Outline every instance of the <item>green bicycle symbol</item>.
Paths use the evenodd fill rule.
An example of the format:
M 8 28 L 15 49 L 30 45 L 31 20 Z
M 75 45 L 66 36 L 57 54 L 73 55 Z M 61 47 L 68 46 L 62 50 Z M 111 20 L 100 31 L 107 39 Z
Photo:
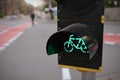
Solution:
M 72 52 L 74 48 L 77 49 L 81 50 L 81 52 L 85 53 L 89 53 L 87 46 L 82 38 L 73 38 L 74 35 L 72 35 L 74 34 L 70 35 L 69 40 L 64 43 L 64 50 L 67 52 Z M 77 41 L 77 44 L 73 44 L 75 43 L 72 41 Z

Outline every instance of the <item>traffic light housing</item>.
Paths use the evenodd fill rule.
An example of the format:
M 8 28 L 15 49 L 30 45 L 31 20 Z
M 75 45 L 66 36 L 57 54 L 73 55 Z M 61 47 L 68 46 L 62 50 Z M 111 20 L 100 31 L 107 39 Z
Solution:
M 47 54 L 50 55 L 58 53 L 58 62 L 59 66 L 70 68 L 79 69 L 79 70 L 88 71 L 97 72 L 101 71 L 102 61 L 102 55 L 103 37 L 103 32 L 104 16 L 103 18 L 104 12 L 104 5 L 103 0 L 74 0 L 76 1 L 70 0 L 56 0 L 58 4 L 58 32 L 54 33 L 48 40 L 46 48 L 47 50 Z

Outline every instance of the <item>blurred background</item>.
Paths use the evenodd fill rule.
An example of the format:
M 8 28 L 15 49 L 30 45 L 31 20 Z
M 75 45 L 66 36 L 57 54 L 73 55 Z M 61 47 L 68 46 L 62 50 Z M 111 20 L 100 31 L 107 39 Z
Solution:
M 56 0 L 49 0 L 51 1 L 45 0 L 34 0 L 36 1 L 32 0 L 0 0 L 0 18 L 8 18 L 6 19 L 11 18 L 21 18 L 21 17 L 29 15 L 30 13 L 34 11 L 37 17 L 42 17 L 42 15 L 46 14 L 46 16 L 48 12 L 49 14 L 49 10 L 52 9 L 54 17 L 58 16 L 57 15 L 56 11 L 57 9 L 56 5 L 57 5 L 55 1 Z
M 80 80 L 81 76 L 81 72 L 80 72 L 76 70 L 70 70 L 65 73 L 63 69 L 59 68 L 57 65 L 57 55 L 47 56 L 46 51 L 46 43 L 51 34 L 52 34 L 57 31 L 57 3 L 53 0 L 0 0 L 0 80 Z M 104 33 L 103 54 L 103 67 L 102 72 L 96 74 L 96 80 L 120 80 L 120 67 L 119 69 L 120 63 L 119 59 L 120 55 L 120 0 L 104 0 L 105 10 L 104 8 L 105 14 L 104 12 L 105 18 Z M 35 25 L 32 25 L 30 15 L 30 14 L 34 12 L 35 14 Z M 66 77 L 62 75 L 68 75 L 67 78 L 63 78 Z
M 37 16 L 41 16 L 41 18 L 43 14 L 45 14 L 49 13 L 49 10 L 52 9 L 54 18 L 56 19 L 57 15 L 57 2 L 56 4 L 55 0 L 34 0 L 36 1 L 32 0 L 0 0 L 0 18 L 7 18 L 14 17 L 19 18 L 23 16 L 29 15 L 30 13 L 34 11 L 35 12 Z M 120 1 L 118 0 L 104 0 L 105 6 L 105 19 L 108 20 L 120 20 L 120 18 L 118 17 L 120 14 L 119 15 L 120 11 L 119 13 Z

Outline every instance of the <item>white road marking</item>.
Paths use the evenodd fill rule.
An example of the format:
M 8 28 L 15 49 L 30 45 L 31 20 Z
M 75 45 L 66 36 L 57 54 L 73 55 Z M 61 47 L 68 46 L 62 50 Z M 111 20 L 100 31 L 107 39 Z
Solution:
M 20 32 L 15 36 L 12 38 L 6 43 L 1 47 L 0 46 L 0 50 L 3 50 L 13 42 L 20 36 L 25 32 L 22 32 L 24 31 Z M 15 25 L 17 26 L 10 28 L 12 29 L 17 27 L 21 27 L 21 23 L 20 25 Z M 22 24 L 22 26 L 25 25 L 29 24 L 29 21 L 28 23 Z M 26 28 L 29 29 L 32 27 L 32 26 L 31 25 Z M 38 22 L 34 23 L 37 24 L 37 23 Z M 5 32 L 7 31 L 6 29 Z
M 106 35 L 116 35 L 113 33 L 106 33 Z
M 4 50 L 4 47 L 0 47 L 0 50 Z
M 120 36 L 120 34 L 115 34 L 118 36 Z
M 67 68 L 62 68 L 62 80 L 71 80 L 70 70 Z
M 2 30 L 0 33 L 1 34 L 2 34 L 8 31 L 9 30 Z
M 111 42 L 106 41 L 103 43 L 107 44 L 114 45 L 117 44 L 115 42 Z
M 11 39 L 1 47 L 0 46 L 0 50 L 3 50 L 7 47 L 19 37 L 25 32 L 19 32 L 16 36 Z
M 104 44 L 114 45 L 118 44 L 119 46 L 120 44 L 112 41 L 104 41 Z M 112 33 L 105 33 L 105 35 L 112 36 L 118 36 L 119 38 L 120 34 L 120 33 L 116 34 Z

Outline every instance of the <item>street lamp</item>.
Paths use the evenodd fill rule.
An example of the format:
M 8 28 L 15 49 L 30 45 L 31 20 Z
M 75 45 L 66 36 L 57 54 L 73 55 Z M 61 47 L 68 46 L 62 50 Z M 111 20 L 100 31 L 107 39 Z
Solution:
M 53 8 L 52 7 L 52 2 L 53 1 L 49 0 L 49 9 Z
M 50 19 L 53 19 L 53 13 L 52 6 L 52 2 L 53 1 L 49 0 L 49 7 Z

